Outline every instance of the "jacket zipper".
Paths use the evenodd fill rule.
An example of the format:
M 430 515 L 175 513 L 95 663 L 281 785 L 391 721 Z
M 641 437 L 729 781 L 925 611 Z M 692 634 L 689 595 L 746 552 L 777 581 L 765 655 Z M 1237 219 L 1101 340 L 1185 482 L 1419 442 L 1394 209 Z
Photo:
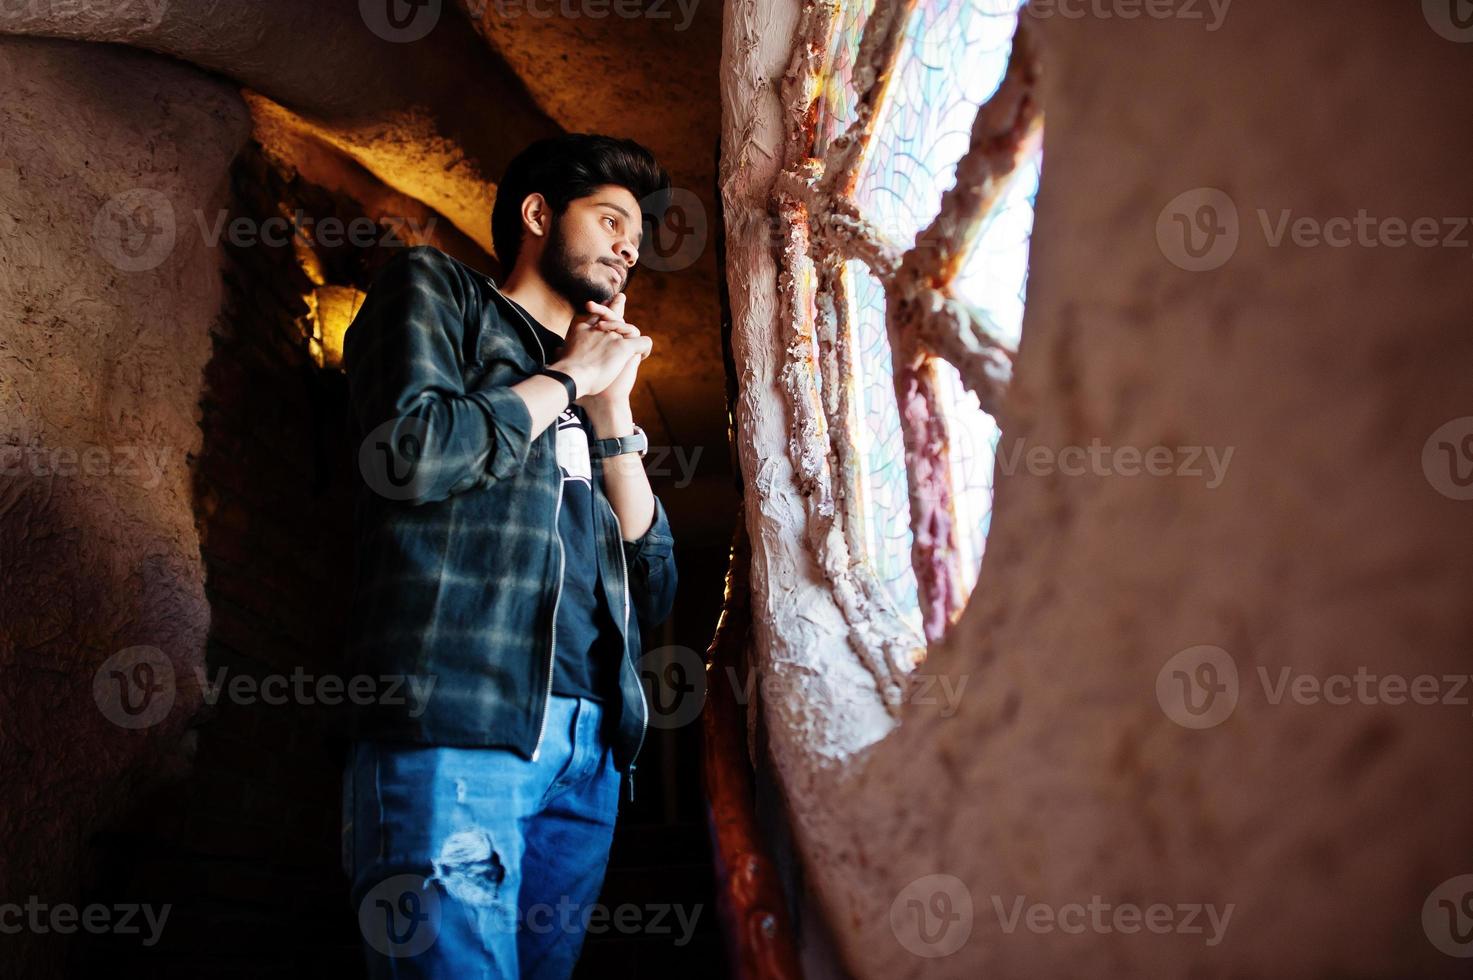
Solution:
M 621 523 L 609 500 L 604 496 L 606 504 L 614 518 L 618 535 L 618 546 L 621 562 L 624 603 L 624 632 L 627 645 L 628 618 L 630 606 L 627 563 L 624 552 Z M 630 763 L 629 800 L 632 804 L 634 798 L 634 778 L 636 765 L 635 761 L 639 755 L 647 731 L 648 707 L 642 684 L 636 674 L 636 686 L 640 694 L 642 709 L 642 722 L 640 739 Z M 627 648 L 625 658 L 627 661 Z
M 553 536 L 557 540 L 559 551 L 559 574 L 551 620 L 547 662 L 547 683 L 538 734 L 531 757 L 532 761 L 537 761 L 544 736 L 549 712 L 555 661 L 555 639 L 557 610 L 560 602 L 565 564 L 565 555 L 558 524 L 563 493 L 563 481 L 559 471 L 557 500 L 553 526 Z M 508 302 L 527 325 L 538 346 L 541 363 L 546 366 L 546 352 L 536 330 L 516 306 Z M 486 281 L 496 293 L 506 299 L 488 276 Z M 552 425 L 558 425 L 555 418 Z
M 556 591 L 551 624 L 548 663 L 547 686 L 539 732 L 532 756 L 533 761 L 537 760 L 544 735 L 550 706 L 551 688 L 555 658 L 555 639 L 557 610 L 560 602 L 565 564 L 565 555 L 558 525 L 562 495 L 562 479 L 559 473 L 559 487 L 554 524 L 554 534 L 557 538 L 560 558 L 558 586 Z

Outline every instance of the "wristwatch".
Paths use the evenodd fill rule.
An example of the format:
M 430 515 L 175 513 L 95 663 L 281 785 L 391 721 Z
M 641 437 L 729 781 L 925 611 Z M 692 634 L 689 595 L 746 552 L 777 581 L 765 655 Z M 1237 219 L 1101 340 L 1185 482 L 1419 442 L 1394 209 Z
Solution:
M 646 433 L 638 424 L 633 424 L 633 434 L 620 437 L 593 440 L 590 447 L 590 457 L 595 458 L 605 458 L 626 453 L 635 452 L 642 457 L 646 455 L 648 448 L 648 441 Z

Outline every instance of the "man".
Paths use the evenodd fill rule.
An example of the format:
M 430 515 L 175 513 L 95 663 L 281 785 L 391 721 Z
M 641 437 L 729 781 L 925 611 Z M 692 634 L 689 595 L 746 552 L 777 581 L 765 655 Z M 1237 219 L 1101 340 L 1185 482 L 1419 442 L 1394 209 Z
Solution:
M 643 634 L 669 617 L 677 583 L 669 522 L 641 466 L 647 440 L 631 416 L 629 393 L 653 343 L 624 318 L 624 291 L 637 263 L 644 223 L 640 204 L 662 201 L 670 180 L 644 146 L 604 136 L 572 134 L 533 143 L 510 163 L 492 212 L 493 244 L 508 274 L 504 286 L 435 249 L 421 245 L 397 256 L 380 272 L 344 340 L 355 441 L 364 478 L 355 502 L 356 563 L 350 648 L 351 676 L 406 678 L 402 690 L 356 708 L 344 784 L 344 856 L 372 975 L 430 977 L 568 977 L 604 878 L 624 771 L 632 778 L 650 715 L 635 667 Z

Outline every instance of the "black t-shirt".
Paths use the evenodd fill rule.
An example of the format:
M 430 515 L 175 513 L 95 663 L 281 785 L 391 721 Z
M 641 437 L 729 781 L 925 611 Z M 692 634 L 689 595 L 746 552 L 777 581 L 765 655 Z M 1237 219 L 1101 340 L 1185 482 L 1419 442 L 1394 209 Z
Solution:
M 553 424 L 557 426 L 557 453 L 563 480 L 562 501 L 559 513 L 559 530 L 563 545 L 564 569 L 562 589 L 557 606 L 553 692 L 568 696 L 583 696 L 599 701 L 612 701 L 618 697 L 618 675 L 623 652 L 617 623 L 603 596 L 595 546 L 594 504 L 588 430 L 570 405 Z M 565 341 L 526 314 L 542 343 L 551 364 Z

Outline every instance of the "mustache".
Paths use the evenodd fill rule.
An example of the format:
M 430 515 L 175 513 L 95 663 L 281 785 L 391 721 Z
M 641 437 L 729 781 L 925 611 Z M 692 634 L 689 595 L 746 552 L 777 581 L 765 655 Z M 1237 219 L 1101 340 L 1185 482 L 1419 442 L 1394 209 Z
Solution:
M 606 259 L 599 259 L 598 262 L 609 266 L 615 269 L 621 273 L 621 289 L 628 286 L 633 279 L 635 270 L 638 266 L 627 266 L 622 263 Z

